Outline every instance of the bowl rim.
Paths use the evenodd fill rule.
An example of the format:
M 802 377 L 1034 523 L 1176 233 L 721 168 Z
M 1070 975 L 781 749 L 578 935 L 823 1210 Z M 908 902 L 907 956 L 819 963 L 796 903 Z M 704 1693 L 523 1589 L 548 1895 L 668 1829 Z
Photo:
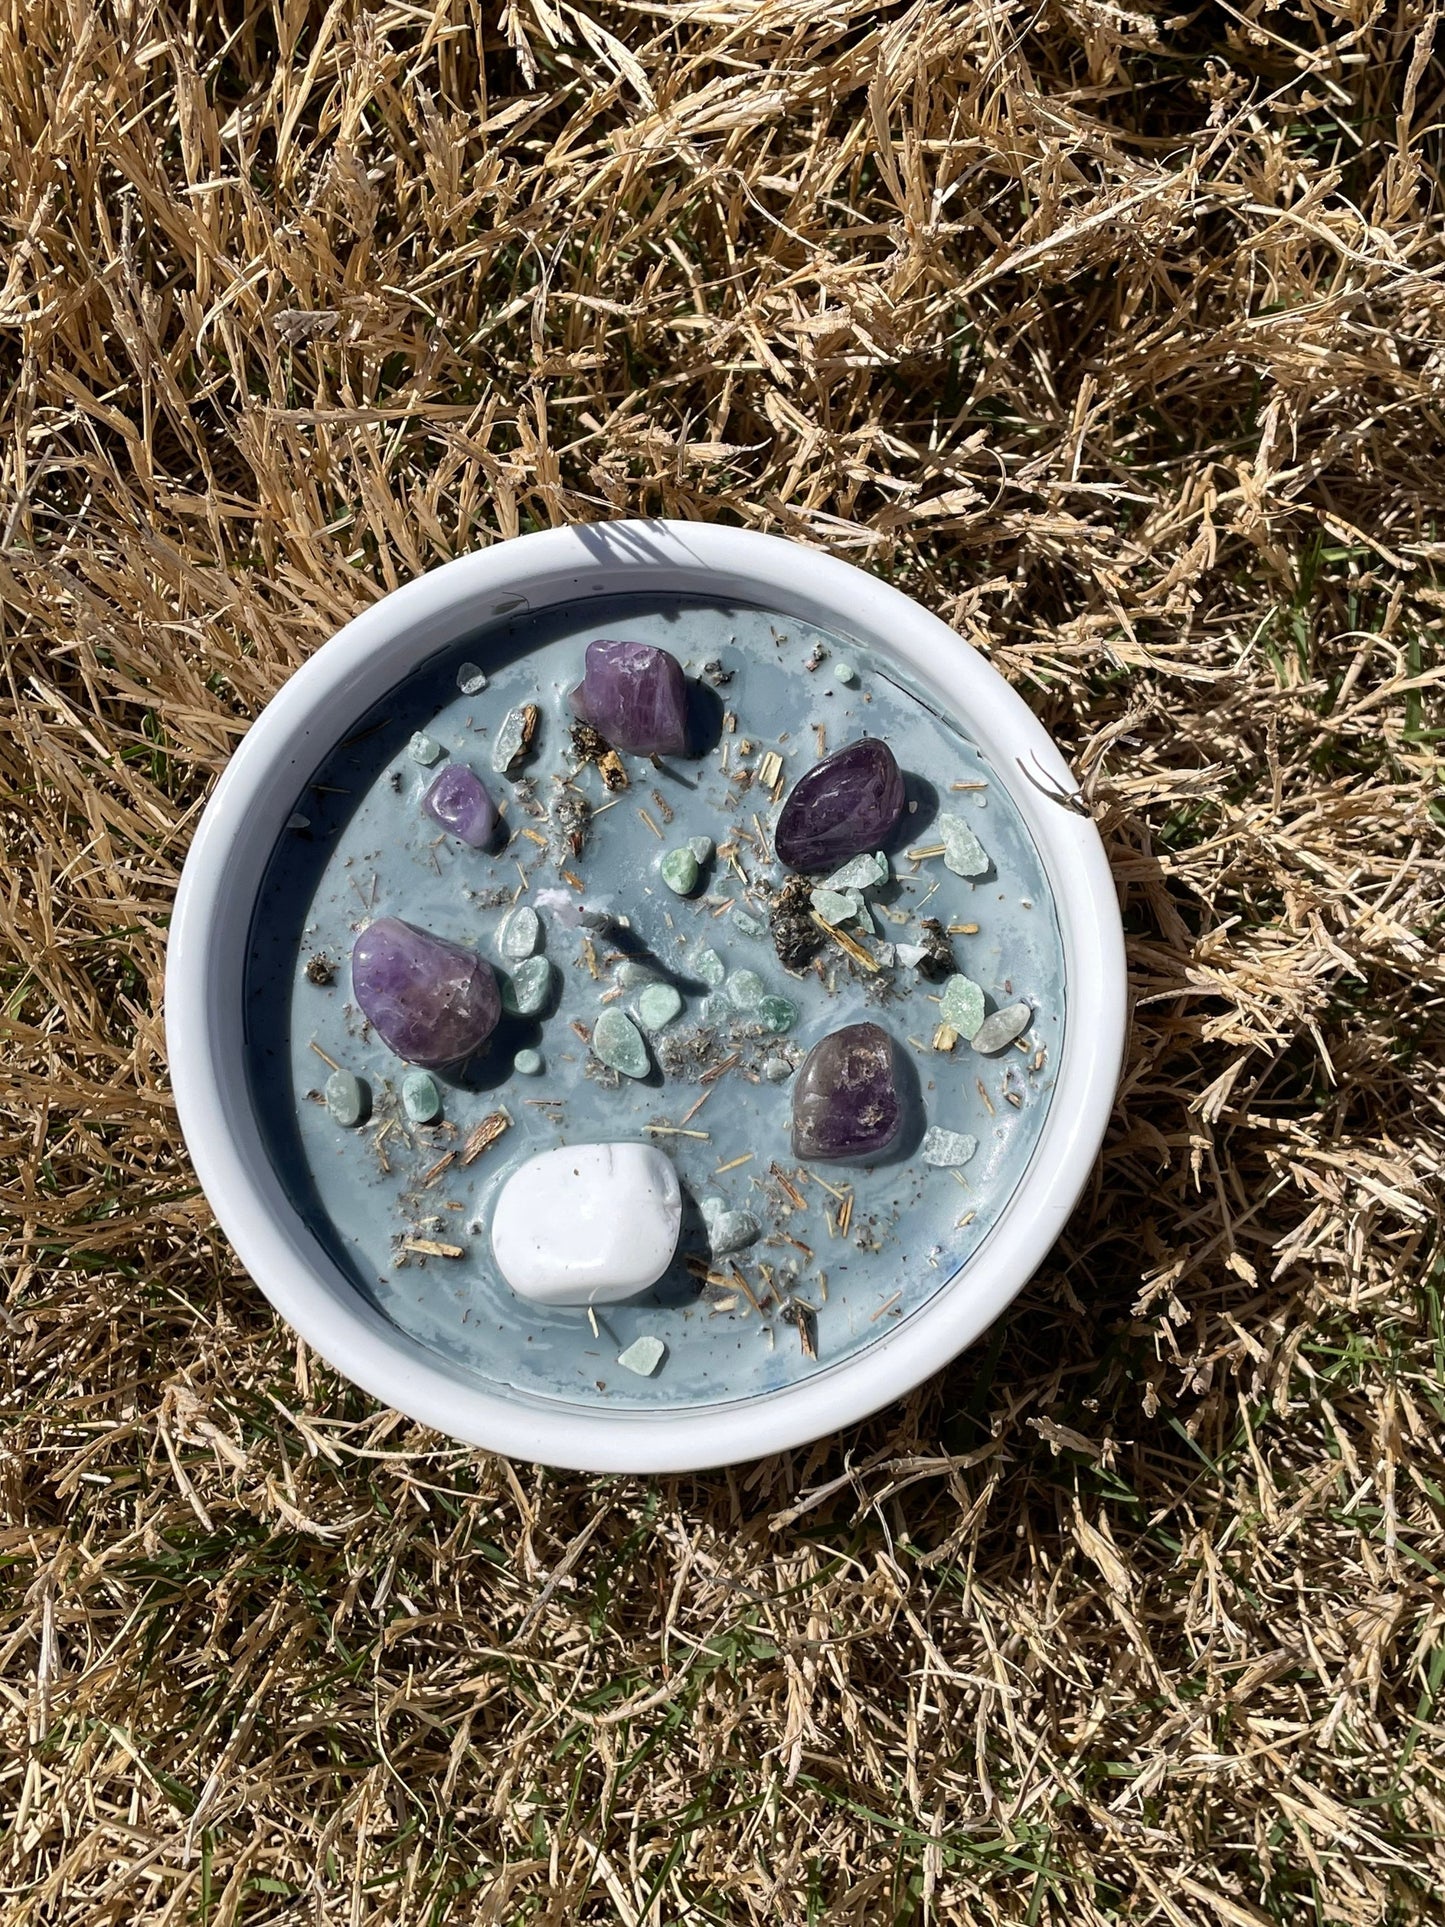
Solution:
M 1090 1175 L 1115 1102 L 1128 1016 L 1124 943 L 1113 878 L 1093 819 L 1074 804 L 1076 781 L 1043 727 L 1011 686 L 958 634 L 908 596 L 842 559 L 781 537 L 716 524 L 658 520 L 579 524 L 511 538 L 454 559 L 384 595 L 340 630 L 288 678 L 242 739 L 209 798 L 182 871 L 170 930 L 165 983 L 165 1034 L 180 1127 L 206 1199 L 248 1273 L 285 1321 L 342 1374 L 388 1405 L 465 1443 L 523 1459 L 590 1472 L 660 1473 L 714 1468 L 806 1444 L 861 1419 L 912 1390 L 974 1341 L 1023 1288 L 1055 1240 Z M 240 989 L 255 895 L 271 849 L 308 777 L 349 725 L 421 663 L 508 611 L 628 592 L 732 594 L 842 633 L 897 661 L 968 728 L 1024 818 L 1050 880 L 1064 952 L 1065 1026 L 1052 1100 L 1024 1179 L 981 1244 L 927 1302 L 857 1353 L 769 1394 L 672 1411 L 612 1413 L 491 1391 L 395 1327 L 348 1280 L 281 1190 L 249 1098 Z

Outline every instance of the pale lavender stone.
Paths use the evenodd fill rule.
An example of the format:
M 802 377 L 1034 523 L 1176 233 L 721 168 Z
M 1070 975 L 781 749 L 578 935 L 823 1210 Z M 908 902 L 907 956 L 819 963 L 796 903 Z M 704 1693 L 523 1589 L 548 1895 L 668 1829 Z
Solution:
M 643 755 L 682 753 L 687 747 L 687 690 L 682 666 L 668 651 L 648 644 L 618 640 L 598 640 L 587 645 L 584 679 L 571 694 L 572 707 L 580 719 L 593 727 L 613 749 Z
M 895 829 L 905 802 L 902 773 L 889 747 L 879 739 L 865 738 L 834 751 L 801 777 L 785 801 L 773 839 L 778 859 L 791 869 L 805 871 L 829 868 L 851 857 L 878 849 Z
M 490 966 L 472 950 L 388 916 L 374 921 L 359 936 L 352 950 L 352 986 L 359 1006 L 381 1039 L 400 1059 L 428 1068 L 439 1068 L 459 1062 L 480 1047 L 495 1027 L 501 1012 L 500 990 Z
M 473 848 L 484 849 L 493 839 L 497 822 L 497 811 L 485 787 L 472 770 L 464 765 L 452 763 L 442 770 L 426 791 L 422 807 L 442 827 Z
M 904 1103 L 898 1087 L 896 1048 L 890 1036 L 876 1024 L 865 1022 L 844 1027 L 823 1038 L 809 1053 L 797 1075 L 793 1091 L 792 1147 L 794 1156 L 808 1160 L 867 1162 L 885 1153 L 896 1140 L 904 1122 Z

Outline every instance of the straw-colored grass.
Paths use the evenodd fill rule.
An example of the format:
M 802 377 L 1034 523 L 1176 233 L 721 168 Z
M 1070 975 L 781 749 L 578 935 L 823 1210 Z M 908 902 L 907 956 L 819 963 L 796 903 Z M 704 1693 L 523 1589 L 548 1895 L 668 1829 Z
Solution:
M 623 0 L 385 1 L 8 0 L 0 10 L 0 591 L 4 604 L 5 1433 L 0 1461 L 0 1918 L 21 1923 L 1023 1923 L 1402 1923 L 1442 1918 L 1445 1658 L 1441 737 L 1445 535 L 1445 260 L 1436 10 L 1415 0 L 1241 0 L 1174 13 L 1098 0 Z M 205 793 L 253 715 L 311 649 L 383 590 L 464 549 L 547 523 L 655 512 L 732 520 L 834 549 L 906 586 L 1016 683 L 1070 754 L 1114 860 L 1131 937 L 1135 1019 L 1120 1107 L 1097 1176 L 1053 1257 L 997 1330 L 904 1404 L 817 1448 L 711 1477 L 593 1480 L 489 1460 L 375 1408 L 288 1337 L 219 1237 L 177 1137 L 158 1006 L 171 892 Z

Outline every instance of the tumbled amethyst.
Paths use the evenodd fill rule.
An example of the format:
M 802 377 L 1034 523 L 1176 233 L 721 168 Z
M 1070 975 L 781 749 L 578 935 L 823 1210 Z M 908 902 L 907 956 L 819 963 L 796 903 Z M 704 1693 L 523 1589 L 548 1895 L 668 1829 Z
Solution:
M 792 870 L 827 869 L 855 855 L 877 850 L 893 831 L 904 809 L 903 776 L 889 747 L 879 739 L 863 738 L 832 753 L 804 774 L 790 792 L 778 820 L 774 839 L 777 857 Z
M 613 749 L 641 755 L 674 754 L 687 750 L 687 690 L 682 666 L 668 651 L 652 645 L 621 640 L 598 640 L 587 645 L 584 679 L 571 693 L 571 705 L 581 721 L 590 725 Z
M 491 967 L 474 951 L 390 916 L 373 921 L 358 937 L 352 951 L 352 984 L 357 1003 L 377 1033 L 395 1054 L 406 1061 L 434 1070 L 461 1061 L 481 1046 L 495 1027 L 501 1012 L 500 989 Z
M 494 803 L 479 778 L 465 765 L 450 763 L 439 773 L 426 792 L 421 806 L 442 827 L 473 848 L 483 849 L 491 842 L 497 824 L 497 813 Z
M 824 1037 L 810 1051 L 795 1079 L 793 1094 L 792 1155 L 807 1160 L 867 1162 L 885 1153 L 897 1138 L 904 1120 L 904 1100 L 899 1090 L 895 1046 L 888 1033 L 872 1022 L 863 1022 L 844 1027 Z

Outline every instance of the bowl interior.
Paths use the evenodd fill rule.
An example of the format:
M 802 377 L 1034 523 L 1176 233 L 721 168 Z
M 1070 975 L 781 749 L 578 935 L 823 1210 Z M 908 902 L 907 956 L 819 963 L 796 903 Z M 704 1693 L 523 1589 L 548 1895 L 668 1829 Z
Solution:
M 233 759 L 197 835 L 176 908 L 167 989 L 167 1025 L 181 1121 L 205 1189 L 244 1263 L 284 1315 L 339 1368 L 379 1396 L 459 1437 L 503 1451 L 591 1469 L 655 1469 L 716 1464 L 799 1442 L 862 1415 L 912 1386 L 978 1333 L 1019 1288 L 1056 1234 L 1089 1169 L 1111 1105 L 1123 1031 L 1122 945 L 1108 870 L 1091 823 L 1069 807 L 1070 774 L 1025 706 L 956 636 L 906 598 L 851 567 L 780 541 L 725 529 L 627 524 L 527 537 L 455 563 L 383 599 L 320 652 L 279 693 Z M 1026 830 L 1054 906 L 1070 1019 L 1052 1063 L 1053 1091 L 1031 1151 L 1026 1187 L 1014 1186 L 993 1225 L 918 1317 L 884 1318 L 867 1344 L 807 1376 L 745 1398 L 662 1411 L 580 1410 L 508 1385 L 484 1384 L 466 1362 L 400 1328 L 358 1283 L 277 1172 L 268 1122 L 256 1100 L 246 1010 L 246 966 L 254 913 L 268 867 L 307 784 L 332 752 L 392 689 L 486 626 L 581 599 L 639 592 L 656 599 L 697 594 L 817 624 L 895 671 L 969 736 Z
M 982 748 L 867 643 L 738 602 L 628 592 L 505 614 L 429 659 L 350 727 L 296 796 L 256 899 L 247 972 L 248 1069 L 259 1119 L 290 1203 L 357 1290 L 400 1331 L 498 1396 L 645 1414 L 755 1399 L 835 1369 L 879 1340 L 881 1325 L 918 1317 L 982 1245 L 1027 1174 L 1050 1104 L 1065 1031 L 1065 962 L 1049 883 L 1032 838 Z M 775 798 L 752 774 L 775 752 L 778 792 L 832 748 L 868 734 L 887 740 L 905 772 L 909 804 L 892 844 L 894 880 L 872 895 L 864 958 L 919 938 L 930 913 L 994 1010 L 1024 997 L 1034 1009 L 1025 1037 L 995 1054 L 936 1048 L 940 985 L 907 966 L 870 970 L 839 942 L 822 944 L 815 970 L 784 972 L 766 926 Z M 521 1304 L 495 1272 L 486 1233 L 498 1192 L 518 1164 L 541 1150 L 610 1138 L 649 1140 L 671 1159 L 682 1181 L 686 1220 L 677 1258 L 655 1288 L 635 1300 L 585 1312 Z M 347 982 L 350 945 L 371 916 L 396 915 L 499 960 L 497 933 L 513 901 L 540 907 L 553 983 L 544 1016 L 506 1017 L 483 1054 L 439 1081 L 446 1111 L 437 1125 L 413 1125 L 399 1101 L 404 1068 L 362 1023 Z M 589 641 L 601 633 L 669 646 L 695 677 L 694 739 L 707 754 L 632 764 L 633 786 L 614 794 L 571 753 L 567 699 Z M 898 1044 L 910 1121 L 887 1157 L 867 1166 L 808 1165 L 791 1154 L 792 1075 L 810 1047 L 842 1025 L 873 1020 Z M 419 728 L 505 798 L 511 835 L 483 853 L 442 835 L 420 805 L 436 771 L 407 754 Z M 677 990 L 683 1009 L 650 1040 L 655 1069 L 640 1082 L 601 1072 L 583 1039 L 604 1009 L 639 1010 L 638 967 Z M 541 706 L 536 751 L 518 785 L 492 776 L 489 752 L 503 718 L 529 700 Z M 719 844 L 703 889 L 681 900 L 660 879 L 660 856 L 695 833 Z M 365 1078 L 374 1104 L 363 1129 L 342 1129 L 319 1100 L 331 1062 Z M 707 1198 L 756 1218 L 758 1242 L 712 1262 L 699 1205 Z M 960 879 L 941 862 L 939 821 L 966 820 L 992 859 L 983 876 Z M 728 994 L 749 972 L 797 1013 L 785 1035 L 770 1031 Z M 966 1166 L 934 1168 L 920 1154 L 927 1128 L 974 1141 Z M 615 1361 L 644 1336 L 667 1346 L 663 1365 L 644 1379 Z M 627 926 L 595 934 L 562 921 L 580 905 L 626 915 Z M 486 1119 L 506 1118 L 505 1133 L 470 1165 L 464 1147 Z M 512 1071 L 519 1049 L 544 1053 L 541 1077 Z M 459 692 L 465 664 L 486 670 L 486 690 Z

